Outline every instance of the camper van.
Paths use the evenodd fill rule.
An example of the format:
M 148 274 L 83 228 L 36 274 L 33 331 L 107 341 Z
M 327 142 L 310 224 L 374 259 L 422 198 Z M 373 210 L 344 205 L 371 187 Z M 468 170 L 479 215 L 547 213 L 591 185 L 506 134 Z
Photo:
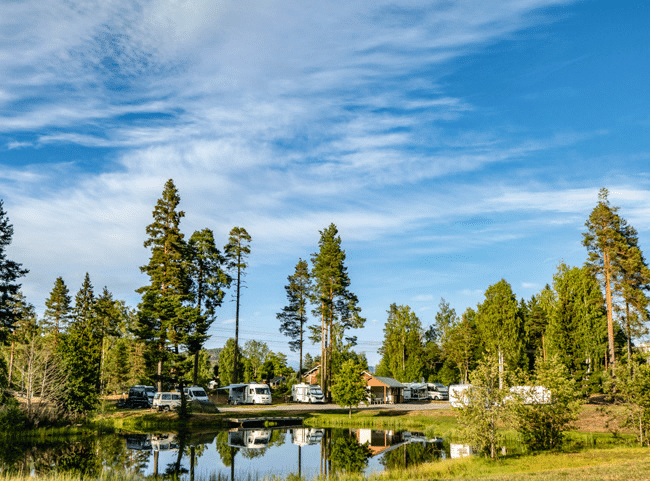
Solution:
M 292 386 L 291 393 L 291 397 L 293 402 L 313 403 L 325 403 L 324 395 L 319 385 L 300 384 L 296 384 Z
M 181 403 L 181 394 L 178 392 L 157 392 L 154 397 L 152 405 L 153 409 L 168 411 L 180 407 Z
M 266 384 L 254 384 L 240 384 L 230 385 L 219 389 L 228 389 L 229 393 L 228 404 L 271 404 L 272 400 L 272 396 L 269 386 Z
M 186 387 L 183 389 L 188 401 L 209 402 L 208 395 L 202 387 L 198 386 L 194 386 L 190 387 Z
M 428 399 L 433 400 L 447 400 L 449 397 L 449 393 L 448 388 L 444 385 L 440 383 L 427 383 Z

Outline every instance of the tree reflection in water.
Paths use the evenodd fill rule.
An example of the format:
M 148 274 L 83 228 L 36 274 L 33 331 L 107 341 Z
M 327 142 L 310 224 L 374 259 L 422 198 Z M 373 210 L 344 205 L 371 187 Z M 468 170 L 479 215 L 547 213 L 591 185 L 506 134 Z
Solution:
M 320 476 L 326 477 L 340 473 L 376 472 L 385 469 L 399 469 L 449 456 L 449 445 L 409 433 L 363 429 L 337 429 L 289 428 L 224 431 L 208 433 L 183 432 L 151 435 L 139 434 L 72 437 L 47 437 L 27 436 L 23 438 L 0 439 L 0 472 L 30 474 L 34 476 L 66 472 L 95 477 L 107 472 L 114 474 L 130 473 L 167 479 L 173 478 L 191 481 L 204 478 L 241 479 L 294 475 L 309 479 Z

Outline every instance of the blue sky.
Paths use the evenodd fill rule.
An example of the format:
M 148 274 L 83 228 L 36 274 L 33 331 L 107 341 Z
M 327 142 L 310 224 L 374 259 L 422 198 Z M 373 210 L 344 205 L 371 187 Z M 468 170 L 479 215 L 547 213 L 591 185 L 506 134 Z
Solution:
M 297 1 L 85 1 L 47 2 L 27 0 L 0 2 L 0 195 L 15 231 L 10 257 L 30 269 L 22 290 L 40 312 L 57 276 L 76 294 L 87 271 L 98 293 L 105 284 L 115 297 L 137 306 L 136 289 L 148 282 L 138 269 L 148 261 L 144 231 L 166 179 L 173 178 L 180 192 L 185 234 L 209 226 L 222 246 L 232 226 L 244 226 L 253 238 L 241 316 L 242 338 L 264 340 L 293 359 L 274 316 L 286 303 L 284 287 L 298 260 L 316 251 L 320 231 L 333 222 L 340 230 L 353 290 L 368 321 L 357 334 L 371 364 L 376 363 L 389 304 L 410 304 L 426 328 L 433 320 L 442 296 L 459 312 L 477 305 L 487 287 L 505 277 L 519 297 L 529 298 L 551 281 L 559 261 L 581 266 L 586 256 L 580 236 L 601 187 L 608 187 L 612 203 L 639 232 L 641 247 L 650 251 L 650 95 L 647 88 L 650 71 L 650 7 L 640 2 L 512 0 L 500 1 L 301 2 Z M 233 332 L 234 303 L 228 298 L 218 316 L 208 347 L 220 347 Z

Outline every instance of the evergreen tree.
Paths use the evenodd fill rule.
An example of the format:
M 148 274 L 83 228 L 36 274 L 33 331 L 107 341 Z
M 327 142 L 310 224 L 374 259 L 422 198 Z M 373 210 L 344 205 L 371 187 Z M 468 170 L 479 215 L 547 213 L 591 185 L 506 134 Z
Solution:
M 299 351 L 299 378 L 302 374 L 303 370 L 303 348 L 305 328 L 305 324 L 307 320 L 307 307 L 311 294 L 311 281 L 307 262 L 301 259 L 296 266 L 293 275 L 288 276 L 288 283 L 285 287 L 287 295 L 288 303 L 276 317 L 281 323 L 279 330 L 293 341 L 288 342 L 292 352 Z
M 245 274 L 245 270 L 248 266 L 246 260 L 251 251 L 250 248 L 251 237 L 243 227 L 235 227 L 230 231 L 228 244 L 224 248 L 230 270 L 236 272 L 236 310 L 235 327 L 234 350 L 232 378 L 233 383 L 238 382 L 239 350 L 239 321 L 242 278 Z
M 587 268 L 569 267 L 562 262 L 558 267 L 558 272 L 554 275 L 553 288 L 553 301 L 546 333 L 548 357 L 556 356 L 573 376 L 582 379 L 586 371 L 593 371 L 601 365 L 600 361 L 606 353 L 606 339 L 604 335 L 606 327 L 606 315 L 604 311 L 604 301 L 596 280 Z
M 100 340 L 100 393 L 104 395 L 105 379 L 104 372 L 106 353 L 110 340 L 119 335 L 119 326 L 126 318 L 124 305 L 118 301 L 114 300 L 112 295 L 105 286 L 101 294 L 97 299 L 95 305 L 95 314 L 98 333 Z
M 64 404 L 67 411 L 75 413 L 86 413 L 93 410 L 98 405 L 100 386 L 101 333 L 98 327 L 95 312 L 95 299 L 93 287 L 88 273 L 86 273 L 83 283 L 75 298 L 75 304 L 73 310 L 73 318 L 58 347 L 62 359 L 63 367 L 67 375 Z
M 16 314 L 12 308 L 13 297 L 17 294 L 21 286 L 17 281 L 21 277 L 27 274 L 29 270 L 21 268 L 21 264 L 7 259 L 7 255 L 6 251 L 11 243 L 13 234 L 13 227 L 10 223 L 3 208 L 3 201 L 0 199 L 0 343 L 6 342 L 16 320 Z
M 380 352 L 382 358 L 378 371 L 379 375 L 393 377 L 401 382 L 409 382 L 418 381 L 422 375 L 422 365 L 421 358 L 423 353 L 422 334 L 421 322 L 409 306 L 397 305 L 393 302 L 388 311 L 388 318 L 384 328 L 384 340 Z
M 616 361 L 615 346 L 615 333 L 613 313 L 614 302 L 613 297 L 614 284 L 616 277 L 620 275 L 620 268 L 619 259 L 624 253 L 626 249 L 626 241 L 624 233 L 627 228 L 627 223 L 617 213 L 619 209 L 610 205 L 608 198 L 608 190 L 602 187 L 598 196 L 599 201 L 586 222 L 587 232 L 583 233 L 583 244 L 588 250 L 588 260 L 586 264 L 591 271 L 596 274 L 605 288 L 605 295 L 607 314 L 607 327 L 610 367 L 614 370 Z
M 201 320 L 201 315 L 195 307 L 189 305 L 191 298 L 191 280 L 188 273 L 187 248 L 180 226 L 180 221 L 185 212 L 177 210 L 181 199 L 171 178 L 166 183 L 162 194 L 153 211 L 153 222 L 145 228 L 149 238 L 144 242 L 144 246 L 151 249 L 151 257 L 149 263 L 140 269 L 150 277 L 150 284 L 142 287 L 136 291 L 142 295 L 135 331 L 140 339 L 146 343 L 147 349 L 146 356 L 149 363 L 155 365 L 155 378 L 159 391 L 163 391 L 163 382 L 176 382 L 182 378 L 185 358 L 180 353 L 180 346 L 186 344 L 192 325 Z
M 221 306 L 225 294 L 224 289 L 229 286 L 231 279 L 224 270 L 225 259 L 215 245 L 213 232 L 207 228 L 193 233 L 188 244 L 190 257 L 190 267 L 189 271 L 192 281 L 191 291 L 193 296 L 195 305 L 200 315 L 197 323 L 193 326 L 188 336 L 188 348 L 194 359 L 193 368 L 193 384 L 197 386 L 199 370 L 199 354 L 208 336 L 208 331 L 216 317 L 216 309 Z
M 349 289 L 350 282 L 344 262 L 346 258 L 345 251 L 341 249 L 341 239 L 335 224 L 331 223 L 329 227 L 320 232 L 319 252 L 312 254 L 312 278 L 314 283 L 313 302 L 317 305 L 314 314 L 321 319 L 320 333 L 317 329 L 313 331 L 312 340 L 321 342 L 321 384 L 323 392 L 329 397 L 332 371 L 332 355 L 335 350 L 340 348 L 346 329 L 363 327 L 365 319 L 358 316 L 361 310 L 358 306 L 358 299 Z M 355 343 L 356 338 L 347 337 L 347 342 Z
M 218 362 L 220 383 L 223 387 L 231 384 L 235 384 L 235 382 L 232 378 L 233 371 L 232 367 L 234 362 L 235 350 L 235 343 L 234 338 L 229 338 L 220 353 Z M 237 371 L 242 373 L 243 363 L 241 359 L 238 359 Z
M 45 302 L 45 308 L 42 324 L 43 330 L 47 333 L 53 333 L 55 341 L 61 332 L 65 332 L 66 328 L 72 317 L 72 313 L 71 300 L 68 289 L 62 277 L 58 277 L 55 281 L 53 288 L 48 298 Z
M 620 267 L 620 274 L 616 280 L 616 287 L 622 299 L 623 305 L 621 309 L 627 344 L 627 356 L 628 364 L 631 368 L 632 352 L 632 337 L 639 337 L 648 333 L 645 323 L 648 318 L 648 308 L 649 300 L 645 291 L 650 290 L 650 270 L 638 245 L 638 238 L 637 231 L 632 227 L 628 225 L 623 233 L 626 242 L 622 255 L 618 256 L 618 263 Z
M 524 338 L 523 321 L 517 300 L 509 284 L 503 279 L 497 283 L 488 287 L 485 294 L 485 301 L 478 306 L 477 325 L 478 332 L 486 350 L 499 356 L 499 371 L 503 372 L 504 364 L 511 369 L 515 369 L 519 366 L 524 344 Z

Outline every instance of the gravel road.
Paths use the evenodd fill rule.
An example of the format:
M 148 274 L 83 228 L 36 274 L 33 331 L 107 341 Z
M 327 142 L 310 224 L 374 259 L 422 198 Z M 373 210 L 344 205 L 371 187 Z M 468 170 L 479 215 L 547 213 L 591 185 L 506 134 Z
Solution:
M 334 404 L 281 404 L 277 405 L 258 405 L 236 406 L 218 406 L 219 412 L 226 413 L 231 413 L 251 411 L 259 412 L 266 411 L 317 411 L 337 409 L 347 409 Z M 391 404 L 383 404 L 367 406 L 362 406 L 358 409 L 365 410 L 393 410 L 412 411 L 425 410 L 450 409 L 450 402 L 440 401 L 436 401 L 428 403 L 413 403 Z

